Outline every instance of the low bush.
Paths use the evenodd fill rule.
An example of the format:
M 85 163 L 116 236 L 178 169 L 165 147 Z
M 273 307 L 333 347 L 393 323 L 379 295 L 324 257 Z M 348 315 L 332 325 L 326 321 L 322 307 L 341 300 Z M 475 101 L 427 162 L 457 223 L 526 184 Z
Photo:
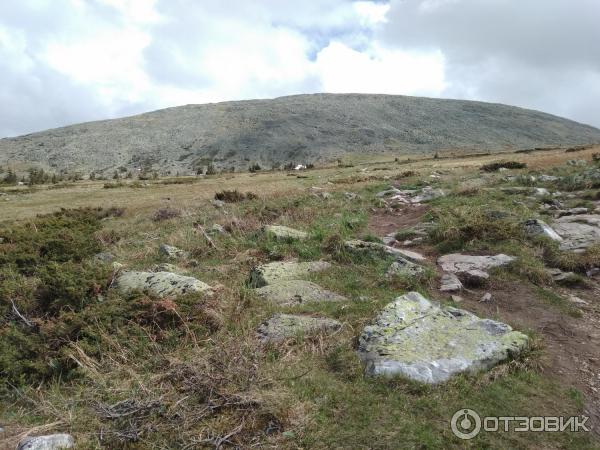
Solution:
M 176 218 L 181 217 L 182 214 L 180 210 L 168 207 L 164 207 L 166 208 L 161 208 L 156 211 L 152 216 L 152 220 L 156 222 L 173 219 Z
M 512 169 L 522 169 L 527 167 L 527 164 L 525 163 L 514 161 L 507 161 L 503 162 L 496 162 L 483 165 L 480 169 L 486 172 L 494 172 L 500 170 L 501 168 Z
M 240 202 L 245 200 L 249 200 L 256 199 L 258 196 L 252 192 L 243 193 L 236 190 L 223 190 L 223 191 L 215 193 L 214 199 L 230 203 Z

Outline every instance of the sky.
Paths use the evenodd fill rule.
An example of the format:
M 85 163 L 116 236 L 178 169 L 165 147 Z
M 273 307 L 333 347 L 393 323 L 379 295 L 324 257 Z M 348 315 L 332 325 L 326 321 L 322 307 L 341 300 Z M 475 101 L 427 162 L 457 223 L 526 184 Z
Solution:
M 504 103 L 548 112 L 600 127 L 600 0 L 401 0 L 379 1 L 317 0 L 20 0 L 0 3 L 0 137 L 13 136 L 74 123 L 130 115 L 171 106 L 321 92 L 344 93 L 379 93 L 467 99 Z

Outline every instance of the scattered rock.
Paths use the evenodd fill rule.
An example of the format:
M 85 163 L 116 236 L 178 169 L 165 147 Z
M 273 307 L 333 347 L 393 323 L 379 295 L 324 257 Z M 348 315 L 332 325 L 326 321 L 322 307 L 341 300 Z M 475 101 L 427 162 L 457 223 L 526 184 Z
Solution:
M 579 215 L 565 216 L 557 219 L 553 225 L 554 229 L 563 239 L 560 245 L 560 250 L 567 250 L 577 252 L 582 252 L 588 247 L 596 243 L 600 242 L 600 215 L 587 214 L 583 215 Z
M 292 261 L 284 261 L 282 262 L 274 262 L 261 265 L 252 269 L 248 283 L 250 287 L 259 288 L 268 285 L 276 283 L 282 280 L 293 280 L 300 279 L 314 272 L 319 272 L 330 268 L 331 264 L 325 261 L 302 262 Z
M 280 342 L 288 338 L 309 336 L 321 333 L 331 333 L 341 329 L 341 323 L 333 319 L 296 315 L 282 314 L 278 314 L 273 317 L 259 326 L 258 331 L 259 340 L 264 343 L 273 342 Z
M 554 182 L 560 180 L 560 177 L 543 174 L 538 177 L 538 179 L 539 181 L 544 182 Z
M 456 303 L 459 303 L 463 301 L 463 298 L 461 296 L 457 295 L 451 295 L 451 300 Z
M 225 202 L 221 200 L 212 200 L 211 203 L 215 208 L 220 209 L 224 207 L 225 206 Z
M 563 239 L 557 234 L 555 230 L 551 228 L 548 224 L 541 220 L 535 219 L 529 219 L 524 223 L 525 232 L 530 235 L 537 236 L 544 236 L 549 238 L 555 241 L 562 241 Z
M 225 228 L 222 225 L 218 224 L 215 223 L 207 232 L 214 235 L 217 234 L 225 234 L 226 232 Z
M 560 217 L 566 216 L 577 215 L 587 214 L 589 211 L 589 209 L 584 207 L 575 207 L 577 208 L 573 208 L 566 210 L 561 210 L 555 211 L 559 218 Z
M 575 279 L 576 278 L 576 274 L 572 272 L 564 272 L 561 270 L 557 268 L 548 268 L 550 269 L 546 269 L 546 273 L 551 276 L 554 282 L 563 282 Z
M 129 293 L 135 291 L 143 291 L 161 297 L 176 296 L 191 293 L 211 293 L 212 289 L 209 285 L 193 277 L 185 276 L 170 272 L 125 272 L 118 276 L 116 280 L 116 285 L 119 290 L 124 293 Z
M 74 447 L 74 440 L 72 436 L 68 434 L 53 434 L 44 436 L 30 437 L 25 439 L 19 443 L 16 450 L 54 450 L 72 448 Z
M 437 189 L 427 186 L 419 190 L 401 190 L 393 187 L 384 191 L 382 191 L 376 194 L 377 198 L 385 199 L 392 204 L 417 204 L 429 201 L 445 195 L 444 191 L 440 189 Z
M 480 284 L 486 281 L 489 277 L 487 270 L 491 268 L 505 266 L 516 259 L 511 256 L 500 254 L 493 256 L 481 256 L 457 254 L 448 254 L 438 258 L 438 263 L 445 272 L 455 273 L 463 282 L 471 285 L 476 284 Z
M 535 188 L 534 189 L 534 195 L 539 196 L 544 196 L 551 195 L 550 191 L 546 190 L 548 189 L 542 188 L 537 187 Z
M 353 192 L 344 192 L 344 196 L 349 200 L 354 200 L 360 198 L 358 194 Z
M 488 292 L 487 291 L 479 301 L 482 303 L 487 303 L 491 301 L 492 300 L 492 296 L 491 293 Z
M 443 292 L 449 292 L 462 290 L 463 286 L 461 282 L 455 274 L 451 273 L 444 273 L 441 278 L 439 290 Z
M 568 300 L 572 303 L 577 305 L 582 306 L 588 305 L 588 302 L 574 295 L 570 295 L 568 298 Z
M 432 384 L 443 382 L 449 379 L 452 375 L 463 372 L 473 372 L 488 369 L 520 351 L 526 346 L 528 339 L 526 335 L 512 330 L 508 325 L 488 319 L 482 319 L 464 310 L 450 307 L 443 307 L 427 299 L 417 292 L 411 292 L 389 303 L 378 316 L 373 325 L 365 327 L 359 338 L 358 354 L 365 366 L 365 374 L 375 376 L 390 376 L 401 375 L 420 382 Z
M 568 160 L 566 164 L 572 166 L 586 166 L 587 164 L 588 163 L 584 160 Z
M 376 242 L 370 242 L 359 240 L 349 240 L 344 243 L 346 248 L 350 251 L 365 253 L 370 254 L 373 256 L 384 255 L 386 254 L 396 256 L 400 256 L 415 262 L 422 262 L 427 261 L 425 257 L 417 252 L 413 252 L 408 250 L 395 248 L 385 244 Z
M 346 301 L 347 298 L 334 292 L 327 290 L 316 284 L 308 281 L 300 280 L 281 280 L 276 283 L 261 287 L 256 290 L 257 295 L 263 299 L 281 305 L 293 305 L 317 302 L 327 302 Z
M 159 254 L 168 258 L 173 259 L 184 259 L 189 257 L 189 253 L 178 248 L 177 247 L 165 244 L 161 244 L 159 248 Z
M 116 258 L 113 254 L 106 252 L 102 252 L 94 255 L 94 260 L 101 263 L 109 263 L 113 262 L 117 259 Z
M 398 256 L 396 260 L 391 264 L 386 273 L 386 276 L 390 277 L 393 276 L 399 276 L 412 277 L 417 276 L 424 273 L 424 268 L 400 256 Z
M 308 233 L 284 226 L 273 225 L 269 225 L 264 228 L 264 232 L 276 239 L 287 240 L 305 240 L 309 237 Z
M 153 265 L 150 269 L 151 272 L 170 272 L 177 273 L 182 272 L 182 269 L 181 269 L 173 264 L 169 263 L 161 263 L 159 264 Z

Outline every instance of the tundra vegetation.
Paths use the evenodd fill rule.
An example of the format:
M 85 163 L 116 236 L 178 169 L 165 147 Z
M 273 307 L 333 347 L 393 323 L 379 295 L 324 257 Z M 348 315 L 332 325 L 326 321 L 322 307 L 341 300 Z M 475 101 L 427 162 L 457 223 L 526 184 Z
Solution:
M 300 178 L 283 173 L 219 174 L 183 185 L 158 178 L 135 190 L 123 184 L 106 191 L 102 180 L 85 180 L 63 188 L 5 188 L 0 197 L 0 394 L 0 437 L 10 449 L 27 436 L 57 433 L 71 433 L 78 448 L 362 448 L 561 448 L 578 449 L 599 447 L 595 433 L 481 433 L 471 441 L 460 441 L 450 430 L 450 417 L 461 408 L 472 408 L 484 416 L 590 416 L 589 425 L 598 424 L 598 339 L 600 243 L 575 252 L 543 234 L 530 234 L 524 224 L 536 218 L 554 226 L 575 210 L 595 214 L 600 196 L 599 168 L 591 158 L 595 147 L 577 153 L 587 166 L 565 164 L 571 156 L 562 151 L 513 154 L 518 163 L 499 172 L 483 168 L 498 161 L 492 156 L 401 161 L 379 160 L 311 170 Z M 413 290 L 432 300 L 508 324 L 528 337 L 528 348 L 487 371 L 459 374 L 440 384 L 428 385 L 400 377 L 367 377 L 357 353 L 357 338 L 387 304 Z M 279 303 L 265 300 L 273 291 L 254 288 L 250 274 L 265 263 L 324 261 L 330 263 L 302 277 L 325 291 L 328 301 L 308 296 Z M 475 255 L 512 255 L 512 263 L 489 269 L 489 277 L 466 286 L 457 296 L 438 290 L 441 271 L 436 258 L 451 253 Z M 191 292 L 161 297 L 148 291 L 120 289 L 119 278 L 126 271 L 172 273 L 200 280 L 210 286 L 210 292 Z M 258 333 L 294 315 L 328 318 L 328 332 L 290 334 L 269 341 Z M 392 238 L 394 248 L 424 255 L 413 275 L 388 271 L 399 255 L 387 250 Z M 306 232 L 281 234 L 265 232 L 267 225 L 276 225 Z M 350 239 L 364 242 L 359 250 L 348 245 Z M 395 188 L 391 197 L 377 194 Z

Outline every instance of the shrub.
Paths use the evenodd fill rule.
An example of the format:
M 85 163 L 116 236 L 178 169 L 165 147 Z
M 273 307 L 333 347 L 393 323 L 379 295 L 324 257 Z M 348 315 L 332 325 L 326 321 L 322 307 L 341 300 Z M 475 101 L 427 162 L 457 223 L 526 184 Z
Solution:
M 169 220 L 175 218 L 181 217 L 182 214 L 180 210 L 168 207 L 164 207 L 166 208 L 161 208 L 154 213 L 151 219 L 156 222 L 160 221 Z
M 522 169 L 527 167 L 527 164 L 525 163 L 514 161 L 507 161 L 503 162 L 496 162 L 483 165 L 480 169 L 486 172 L 493 172 L 497 171 L 502 168 L 511 169 Z
M 258 196 L 252 192 L 242 193 L 237 190 L 226 190 L 219 192 L 215 193 L 214 199 L 230 203 L 240 202 L 246 200 L 252 200 L 258 198 Z

